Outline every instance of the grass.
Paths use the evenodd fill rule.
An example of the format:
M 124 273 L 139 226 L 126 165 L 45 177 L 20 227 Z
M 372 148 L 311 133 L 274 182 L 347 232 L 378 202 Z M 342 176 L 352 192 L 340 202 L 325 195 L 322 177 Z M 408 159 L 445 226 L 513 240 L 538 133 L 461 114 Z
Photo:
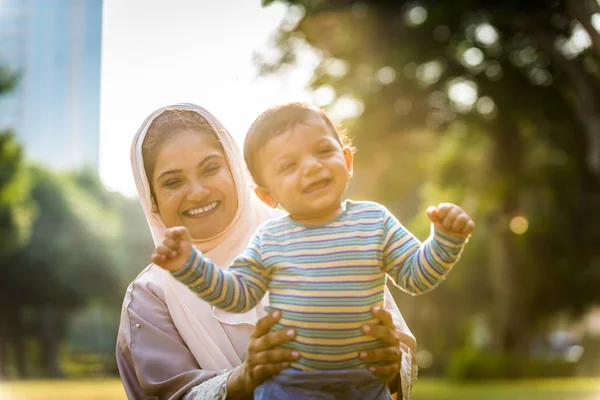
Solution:
M 486 383 L 455 384 L 440 380 L 420 379 L 414 387 L 410 400 L 523 400 L 600 400 L 600 378 L 580 378 L 578 379 L 552 379 Z
M 454 384 L 440 380 L 420 379 L 414 389 L 411 400 L 542 400 L 600 400 L 600 378 L 583 378 L 579 379 L 532 380 L 512 382 L 459 384 Z M 43 381 L 20 381 L 0 382 L 0 400 L 125 400 L 126 396 L 118 379 L 103 379 L 101 380 Z
M 31 381 L 27 380 L 21 381 L 14 381 L 0 382 L 0 400 L 111 400 L 127 400 L 120 379 L 100 379 L 98 380 L 87 380 Z

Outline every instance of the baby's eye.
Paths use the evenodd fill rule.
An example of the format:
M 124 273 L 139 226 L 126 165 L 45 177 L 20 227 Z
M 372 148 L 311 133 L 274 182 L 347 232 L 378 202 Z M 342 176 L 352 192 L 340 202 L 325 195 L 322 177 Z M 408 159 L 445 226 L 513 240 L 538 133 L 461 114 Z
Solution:
M 295 162 L 290 162 L 283 164 L 280 169 L 280 172 L 288 172 L 293 170 L 296 164 Z
M 331 147 L 324 147 L 320 149 L 319 149 L 318 153 L 321 154 L 327 154 L 332 152 L 333 150 L 333 148 Z

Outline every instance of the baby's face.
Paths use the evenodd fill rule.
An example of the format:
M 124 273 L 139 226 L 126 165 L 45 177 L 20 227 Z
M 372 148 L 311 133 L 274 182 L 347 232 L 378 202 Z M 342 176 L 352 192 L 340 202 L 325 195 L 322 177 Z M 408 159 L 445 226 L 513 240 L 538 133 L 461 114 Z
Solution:
M 337 215 L 352 169 L 352 154 L 349 148 L 343 148 L 336 136 L 323 122 L 316 113 L 315 116 L 295 126 L 267 142 L 259 151 L 259 168 L 264 187 L 273 199 L 289 212 L 294 219 L 300 222 L 315 223 L 325 222 Z

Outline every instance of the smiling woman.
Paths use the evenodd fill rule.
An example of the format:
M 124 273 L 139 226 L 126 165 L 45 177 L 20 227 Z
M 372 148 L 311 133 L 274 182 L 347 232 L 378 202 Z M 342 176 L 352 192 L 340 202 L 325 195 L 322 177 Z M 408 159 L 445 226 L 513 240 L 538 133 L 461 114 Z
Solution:
M 143 152 L 144 164 L 154 201 L 153 211 L 159 213 L 167 226 L 186 226 L 195 239 L 208 239 L 223 231 L 232 221 L 238 208 L 238 204 L 233 177 L 225 157 L 223 148 L 211 127 L 203 117 L 193 111 L 167 110 L 153 121 L 143 142 Z

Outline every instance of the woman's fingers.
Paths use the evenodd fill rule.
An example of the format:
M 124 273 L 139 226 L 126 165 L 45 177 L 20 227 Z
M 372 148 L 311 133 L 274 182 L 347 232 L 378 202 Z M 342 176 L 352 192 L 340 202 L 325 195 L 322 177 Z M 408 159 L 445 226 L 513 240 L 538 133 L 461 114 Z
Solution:
M 400 362 L 395 362 L 397 363 L 392 363 L 384 365 L 372 366 L 369 367 L 369 371 L 375 375 L 389 379 L 396 376 L 400 370 Z
M 279 363 L 263 364 L 253 366 L 251 372 L 252 380 L 258 384 L 262 382 L 272 376 L 276 374 L 289 367 L 289 362 L 277 362 Z
M 258 320 L 253 331 L 251 335 L 251 339 L 259 338 L 268 333 L 270 329 L 281 317 L 281 313 L 279 311 L 275 311 L 267 315 Z
M 277 348 L 264 351 L 253 353 L 249 356 L 249 362 L 253 365 L 259 365 L 280 363 L 292 361 L 298 359 L 299 355 L 297 351 L 290 350 L 290 349 Z
M 377 361 L 398 362 L 402 360 L 402 355 L 399 346 L 390 346 L 388 347 L 372 349 L 367 351 L 362 351 L 359 353 L 359 357 L 364 360 L 371 361 Z
M 249 346 L 249 352 L 260 352 L 275 347 L 292 339 L 295 337 L 295 331 L 291 329 L 272 332 L 270 330 L 275 323 L 280 319 L 281 315 L 280 311 L 276 311 L 260 319 L 257 323 L 251 335 Z
M 257 352 L 263 351 L 280 345 L 294 338 L 295 334 L 294 330 L 288 329 L 274 332 L 270 332 L 258 338 L 251 339 L 249 346 L 250 351 Z
M 395 327 L 392 316 L 388 311 L 383 308 L 379 306 L 376 306 L 372 308 L 372 313 L 383 325 L 388 327 L 390 329 L 395 330 Z
M 298 359 L 300 355 L 295 351 L 278 347 L 279 345 L 295 338 L 295 331 L 291 329 L 271 332 L 270 330 L 277 321 L 281 318 L 281 314 L 278 310 L 258 320 L 256 325 L 251 335 L 248 347 L 248 353 L 245 363 L 250 381 L 253 387 L 273 375 L 278 373 L 284 369 L 289 367 L 291 361 Z
M 399 340 L 395 334 L 395 330 L 383 325 L 363 325 L 363 331 L 365 334 L 381 340 L 384 346 L 398 346 Z

